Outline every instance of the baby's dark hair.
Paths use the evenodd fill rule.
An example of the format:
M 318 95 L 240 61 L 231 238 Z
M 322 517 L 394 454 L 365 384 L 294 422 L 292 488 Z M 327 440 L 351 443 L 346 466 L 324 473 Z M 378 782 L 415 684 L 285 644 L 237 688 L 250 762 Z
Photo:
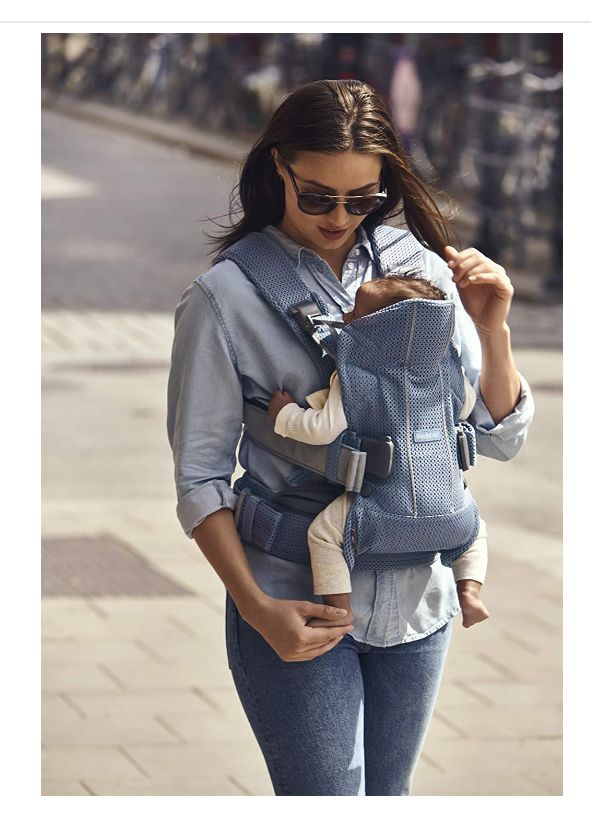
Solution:
M 405 276 L 386 276 L 367 282 L 360 287 L 371 297 L 372 304 L 376 304 L 375 311 L 411 298 L 419 298 L 437 300 L 445 300 L 446 296 L 442 291 L 431 283 L 415 273 L 410 273 Z

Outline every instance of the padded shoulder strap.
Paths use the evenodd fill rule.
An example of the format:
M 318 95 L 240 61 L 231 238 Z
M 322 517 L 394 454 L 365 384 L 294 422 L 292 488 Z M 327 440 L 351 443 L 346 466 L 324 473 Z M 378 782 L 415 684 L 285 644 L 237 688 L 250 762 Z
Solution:
M 324 353 L 309 335 L 302 329 L 297 320 L 289 311 L 292 306 L 303 301 L 310 300 L 314 301 L 322 314 L 328 315 L 329 311 L 326 305 L 318 295 L 310 291 L 298 274 L 291 259 L 271 237 L 261 232 L 253 232 L 248 234 L 217 256 L 216 262 L 225 259 L 229 259 L 236 263 L 249 279 L 257 288 L 264 299 L 284 318 L 308 352 L 314 362 L 323 382 L 327 382 L 335 367 L 332 358 Z
M 369 239 L 382 276 L 393 275 L 404 275 L 413 272 L 424 272 L 424 247 L 410 231 L 386 225 L 377 225 L 379 226 L 365 228 Z

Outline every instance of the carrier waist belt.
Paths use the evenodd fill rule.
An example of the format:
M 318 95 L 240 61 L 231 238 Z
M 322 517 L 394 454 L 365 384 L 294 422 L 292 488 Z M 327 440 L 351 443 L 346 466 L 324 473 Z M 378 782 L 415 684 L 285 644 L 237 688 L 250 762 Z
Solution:
M 334 495 L 330 489 L 317 491 L 317 499 L 311 512 L 304 511 L 301 504 L 303 497 L 289 491 L 275 493 L 259 483 L 246 473 L 234 483 L 234 491 L 239 497 L 233 514 L 237 530 L 242 541 L 279 558 L 302 564 L 310 565 L 307 537 L 308 527 L 318 512 L 343 491 L 336 485 Z M 432 563 L 437 555 L 432 552 L 415 551 L 410 553 L 384 554 L 360 553 L 355 562 L 355 568 L 376 570 L 399 569 Z

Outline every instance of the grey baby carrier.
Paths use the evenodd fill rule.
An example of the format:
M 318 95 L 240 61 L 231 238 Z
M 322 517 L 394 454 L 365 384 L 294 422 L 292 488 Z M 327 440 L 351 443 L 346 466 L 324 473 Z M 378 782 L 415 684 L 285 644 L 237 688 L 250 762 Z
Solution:
M 451 301 L 412 299 L 384 308 L 347 325 L 329 318 L 327 305 L 303 284 L 290 259 L 266 233 L 250 233 L 215 259 L 229 258 L 238 265 L 272 307 L 281 314 L 310 353 L 326 386 L 336 363 L 342 389 L 343 405 L 348 427 L 332 444 L 316 447 L 276 435 L 264 405 L 252 401 L 244 403 L 244 428 L 258 443 L 279 456 L 326 478 L 326 487 L 311 501 L 297 491 L 275 494 L 246 474 L 233 485 L 238 496 L 235 517 L 241 539 L 283 559 L 310 564 L 306 532 L 312 518 L 343 490 L 352 492 L 353 500 L 345 523 L 343 550 L 349 569 L 392 569 L 432 563 L 438 552 L 446 566 L 471 546 L 479 531 L 479 514 L 462 474 L 475 460 L 475 435 L 470 424 L 457 420 L 464 400 L 464 383 L 458 353 L 452 341 L 455 306 Z M 422 271 L 424 249 L 410 232 L 380 225 L 367 230 L 380 275 L 399 275 Z

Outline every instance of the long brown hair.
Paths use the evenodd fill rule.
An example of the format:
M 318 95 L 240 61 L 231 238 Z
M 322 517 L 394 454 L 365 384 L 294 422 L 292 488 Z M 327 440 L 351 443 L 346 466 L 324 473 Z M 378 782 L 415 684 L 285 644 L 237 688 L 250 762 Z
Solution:
M 358 79 L 332 80 L 325 79 L 305 84 L 288 95 L 274 112 L 265 130 L 242 162 L 239 182 L 232 191 L 229 217 L 243 214 L 239 221 L 223 228 L 224 232 L 217 236 L 206 234 L 217 255 L 250 232 L 281 221 L 284 210 L 284 189 L 276 170 L 270 148 L 276 147 L 281 157 L 289 163 L 295 163 L 300 152 L 336 153 L 351 150 L 366 154 L 376 154 L 382 157 L 384 186 L 388 194 L 384 204 L 364 220 L 364 226 L 376 225 L 403 213 L 408 228 L 423 245 L 444 257 L 443 247 L 452 242 L 453 232 L 427 187 L 410 168 L 392 119 L 383 101 L 372 87 Z

